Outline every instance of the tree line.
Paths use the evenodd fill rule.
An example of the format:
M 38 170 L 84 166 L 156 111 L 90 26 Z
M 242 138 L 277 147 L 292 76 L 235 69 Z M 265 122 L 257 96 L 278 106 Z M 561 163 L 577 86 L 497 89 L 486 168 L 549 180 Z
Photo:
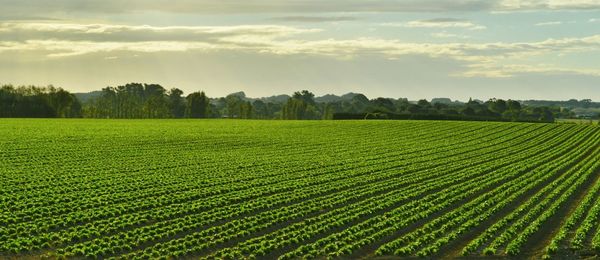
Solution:
M 82 117 L 81 112 L 82 106 L 78 99 L 72 94 L 65 90 L 51 86 L 46 87 L 26 86 L 15 87 L 11 85 L 5 85 L 0 87 L 0 117 L 40 118 L 51 118 L 58 117 L 62 118 L 71 117 Z
M 127 119 L 138 118 L 205 118 L 210 117 L 209 108 L 209 100 L 204 92 L 194 92 L 185 97 L 182 90 L 175 88 L 168 90 L 157 84 L 151 84 L 131 83 L 123 86 L 102 88 L 97 97 L 90 99 L 83 107 L 82 111 L 83 117 L 96 118 L 123 118 Z
M 541 122 L 552 122 L 559 117 L 568 117 L 572 116 L 572 112 L 556 107 L 526 107 L 521 105 L 518 101 L 497 99 L 491 99 L 485 102 L 470 100 L 466 103 L 457 102 L 429 101 L 422 99 L 415 103 L 408 102 L 406 99 L 394 100 L 377 98 L 379 99 L 374 100 L 375 106 L 367 109 L 363 112 L 359 113 L 335 113 L 334 119 L 405 119 L 452 120 L 500 121 Z
M 563 118 L 573 116 L 567 108 L 539 106 L 526 106 L 515 100 L 491 99 L 487 101 L 470 100 L 464 103 L 444 98 L 434 99 L 430 101 L 423 99 L 413 103 L 405 98 L 380 98 L 370 99 L 362 94 L 350 93 L 340 97 L 329 95 L 317 98 L 312 92 L 306 90 L 295 92 L 290 96 L 284 95 L 258 99 L 247 98 L 242 91 L 218 98 L 210 98 L 202 91 L 191 93 L 186 96 L 182 90 L 174 88 L 168 90 L 157 84 L 130 83 L 122 86 L 103 88 L 81 103 L 76 96 L 60 88 L 51 87 L 15 87 L 7 85 L 0 88 L 0 117 L 73 117 L 96 118 L 227 118 L 252 119 L 316 120 L 321 119 L 439 119 L 509 121 L 534 121 L 551 122 L 557 117 Z

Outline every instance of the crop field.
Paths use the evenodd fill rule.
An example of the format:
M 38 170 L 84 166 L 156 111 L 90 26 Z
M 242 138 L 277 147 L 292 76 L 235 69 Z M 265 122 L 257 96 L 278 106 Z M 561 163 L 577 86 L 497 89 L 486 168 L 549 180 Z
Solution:
M 263 121 L 213 120 L 87 120 L 1 119 L 0 124 L 0 258 L 77 257 L 131 259 L 181 258 L 256 259 L 340 258 L 347 259 L 428 256 L 433 258 L 534 257 L 578 258 L 600 255 L 600 127 L 588 125 L 433 121 Z

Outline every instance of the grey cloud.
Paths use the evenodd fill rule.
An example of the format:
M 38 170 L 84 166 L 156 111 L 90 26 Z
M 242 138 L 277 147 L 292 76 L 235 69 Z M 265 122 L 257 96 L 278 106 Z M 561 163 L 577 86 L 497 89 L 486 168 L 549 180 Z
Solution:
M 123 13 L 128 12 L 151 11 L 182 13 L 293 13 L 354 12 L 433 12 L 489 10 L 496 4 L 496 0 L 492 1 L 488 0 L 376 0 L 372 1 L 358 0 L 332 0 L 328 1 L 316 0 L 255 0 L 251 1 L 243 0 L 181 0 L 177 1 L 165 0 L 131 0 L 127 1 L 117 0 L 55 0 L 51 1 L 43 0 L 32 0 L 28 1 L 16 0 L 0 0 L 4 12 L 21 15 L 30 14 L 57 14 L 68 15 L 74 13 Z
M 180 13 L 207 14 L 282 13 L 315 13 L 338 12 L 463 12 L 486 11 L 500 11 L 578 9 L 600 9 L 600 2 L 593 0 L 551 0 L 420 0 L 330 0 L 326 1 L 320 0 L 188 0 L 130 0 L 126 1 L 118 0 L 31 0 L 27 1 L 19 0 L 0 0 L 3 12 L 21 16 L 29 15 L 36 16 L 68 16 L 76 14 L 129 13 L 150 11 L 155 12 Z
M 306 40 L 299 36 L 308 33 L 321 32 L 321 30 L 275 25 L 215 26 L 168 26 L 164 27 L 99 24 L 39 23 L 0 23 L 0 54 L 16 52 L 23 53 L 39 52 L 38 59 L 87 55 L 97 53 L 113 53 L 117 52 L 140 53 L 185 52 L 241 52 L 263 54 L 274 54 L 284 56 L 300 55 L 309 56 L 327 56 L 344 60 L 372 55 L 387 59 L 396 59 L 411 55 L 418 55 L 436 58 L 446 58 L 470 64 L 469 70 L 455 75 L 461 77 L 513 77 L 516 71 L 527 70 L 538 73 L 545 72 L 569 71 L 561 68 L 554 68 L 550 71 L 540 71 L 530 67 L 514 66 L 498 67 L 494 64 L 519 64 L 523 58 L 556 53 L 588 52 L 600 50 L 600 34 L 581 38 L 550 39 L 545 41 L 513 43 L 500 42 L 494 43 L 430 43 L 408 42 L 377 38 L 361 38 L 341 40 L 332 38 Z M 438 19 L 445 26 L 460 26 L 471 29 L 474 25 L 468 22 L 447 22 L 448 18 Z M 600 75 L 600 70 L 592 70 L 572 69 L 571 72 L 589 75 Z M 412 26 L 429 26 L 436 23 L 417 21 Z
M 4 14 L 0 14 L 0 22 L 5 21 L 56 21 L 61 20 L 58 18 L 42 16 L 34 16 L 16 15 Z

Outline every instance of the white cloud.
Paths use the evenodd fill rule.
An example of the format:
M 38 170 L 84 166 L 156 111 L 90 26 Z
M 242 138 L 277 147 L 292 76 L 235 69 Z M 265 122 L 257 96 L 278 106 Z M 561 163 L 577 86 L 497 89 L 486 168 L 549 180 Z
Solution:
M 307 40 L 303 35 L 321 31 L 317 29 L 311 29 L 271 25 L 196 27 L 163 27 L 96 24 L 62 24 L 8 23 L 0 26 L 10 33 L 0 33 L 0 37 L 10 35 L 16 31 L 30 38 L 13 41 L 8 40 L 0 41 L 0 52 L 24 52 L 37 53 L 41 60 L 45 57 L 56 58 L 101 53 L 111 56 L 116 52 L 148 53 L 165 52 L 204 52 L 235 51 L 259 54 L 282 55 L 311 55 L 326 56 L 338 59 L 349 59 L 362 56 L 379 56 L 385 59 L 397 59 L 407 55 L 419 55 L 435 58 L 450 59 L 468 64 L 468 70 L 454 75 L 465 77 L 509 77 L 516 74 L 518 66 L 531 57 L 553 54 L 563 54 L 600 50 L 600 35 L 578 38 L 549 39 L 544 41 L 508 43 L 504 42 L 486 43 L 443 43 L 409 42 L 387 39 L 362 37 L 353 39 L 317 39 Z M 432 36 L 445 38 L 462 36 L 445 32 L 431 34 Z M 588 71 L 553 68 L 553 71 L 579 72 L 587 75 L 596 74 Z M 110 36 L 119 33 L 129 36 L 123 38 Z M 515 64 L 510 66 L 499 67 L 499 64 Z M 528 67 L 528 71 L 539 72 L 532 69 Z M 173 35 L 174 31 L 181 33 Z
M 351 40 L 338 40 L 334 39 L 316 40 L 302 40 L 292 36 L 321 31 L 317 29 L 305 29 L 292 27 L 264 25 L 249 26 L 189 27 L 161 27 L 139 26 L 104 25 L 99 24 L 89 25 L 68 24 L 62 25 L 21 24 L 16 26 L 12 24 L 7 27 L 11 30 L 19 27 L 21 33 L 32 37 L 24 41 L 4 41 L 0 50 L 16 49 L 20 45 L 24 50 L 37 49 L 50 51 L 63 50 L 73 50 L 74 55 L 101 51 L 124 50 L 145 52 L 166 51 L 182 51 L 198 49 L 235 49 L 286 54 L 306 53 L 327 55 L 372 53 L 389 54 L 417 53 L 434 55 L 441 54 L 449 54 L 467 59 L 474 57 L 486 57 L 519 55 L 534 55 L 546 52 L 567 52 L 574 51 L 595 50 L 599 48 L 600 36 L 594 36 L 581 38 L 550 39 L 545 41 L 529 43 L 479 43 L 475 44 L 449 43 L 408 43 L 395 40 L 388 40 L 373 38 L 359 38 Z M 158 34 L 157 40 L 150 35 L 145 40 L 139 40 L 135 37 L 118 41 L 101 40 L 97 41 L 71 39 L 72 35 L 64 32 L 109 35 L 121 30 L 131 34 L 138 30 L 146 34 Z M 184 38 L 165 41 L 160 36 L 160 32 L 182 30 L 187 34 L 207 34 L 215 37 L 202 37 L 194 41 L 182 35 L 177 35 Z M 435 36 L 445 37 L 457 36 L 449 34 L 439 33 Z M 32 32 L 43 31 L 42 37 L 36 37 Z M 48 34 L 53 31 L 56 35 Z
M 445 32 L 440 32 L 432 33 L 431 36 L 435 38 L 454 38 L 463 39 L 467 39 L 471 38 L 470 36 L 458 34 L 449 33 L 444 31 Z
M 188 42 L 192 44 L 196 42 L 216 44 L 225 39 L 232 38 L 244 38 L 257 41 L 259 39 L 268 40 L 289 38 L 296 35 L 320 32 L 322 29 L 306 29 L 295 27 L 275 25 L 247 25 L 225 26 L 159 26 L 139 25 L 135 26 L 129 25 L 99 24 L 57 23 L 45 23 L 23 22 L 21 23 L 0 23 L 0 39 L 7 41 L 22 42 L 35 40 L 40 41 L 67 41 L 88 42 L 90 46 L 95 42 L 101 44 L 105 42 L 125 43 L 148 42 Z
M 563 75 L 580 75 L 600 77 L 600 70 L 596 69 L 566 68 L 550 64 L 538 64 L 534 65 L 518 64 L 499 65 L 489 64 L 472 64 L 468 66 L 471 69 L 453 76 L 471 78 L 475 77 L 494 78 L 510 78 L 517 75 L 532 74 Z
M 276 21 L 287 22 L 294 22 L 311 23 L 334 22 L 339 22 L 354 21 L 359 20 L 359 18 L 350 16 L 284 16 L 280 17 L 275 17 L 270 20 Z
M 588 22 L 592 23 L 599 22 L 600 22 L 600 18 L 592 18 L 591 20 L 590 18 Z
M 501 0 L 495 9 L 498 10 L 543 10 L 547 9 L 554 10 L 577 9 L 600 9 L 600 1 L 596 0 Z
M 157 26 L 141 25 L 137 26 L 125 25 L 99 24 L 54 23 L 0 23 L 0 30 L 7 32 L 30 31 L 44 32 L 65 33 L 96 34 L 112 34 L 125 32 L 130 33 L 138 32 L 141 33 L 166 33 L 181 32 L 189 34 L 252 34 L 287 35 L 321 31 L 319 29 L 302 29 L 294 27 L 275 25 L 249 25 L 227 26 Z
M 470 30 L 482 30 L 487 28 L 485 26 L 479 25 L 467 20 L 458 19 L 450 18 L 435 18 L 437 19 L 421 20 L 417 20 L 404 23 L 381 23 L 382 26 L 400 27 L 415 28 L 462 28 Z
M 535 26 L 547 26 L 560 25 L 564 23 L 561 21 L 552 21 L 550 22 L 544 22 L 536 23 Z

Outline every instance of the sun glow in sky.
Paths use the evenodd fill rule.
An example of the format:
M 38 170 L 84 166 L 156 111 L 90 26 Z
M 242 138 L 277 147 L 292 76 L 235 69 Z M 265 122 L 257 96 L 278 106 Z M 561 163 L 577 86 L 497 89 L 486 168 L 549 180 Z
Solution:
M 447 97 L 463 100 L 474 98 L 552 99 L 589 98 L 600 101 L 600 0 L 331 0 L 327 1 L 307 0 L 170 0 L 97 1 L 87 0 L 0 0 L 0 84 L 53 84 L 75 92 L 85 92 L 132 82 L 160 83 L 167 88 L 177 87 L 187 92 L 203 90 L 210 96 L 222 96 L 241 90 L 254 97 L 288 93 L 307 88 L 318 95 L 361 92 L 372 98 L 377 96 L 419 98 Z

